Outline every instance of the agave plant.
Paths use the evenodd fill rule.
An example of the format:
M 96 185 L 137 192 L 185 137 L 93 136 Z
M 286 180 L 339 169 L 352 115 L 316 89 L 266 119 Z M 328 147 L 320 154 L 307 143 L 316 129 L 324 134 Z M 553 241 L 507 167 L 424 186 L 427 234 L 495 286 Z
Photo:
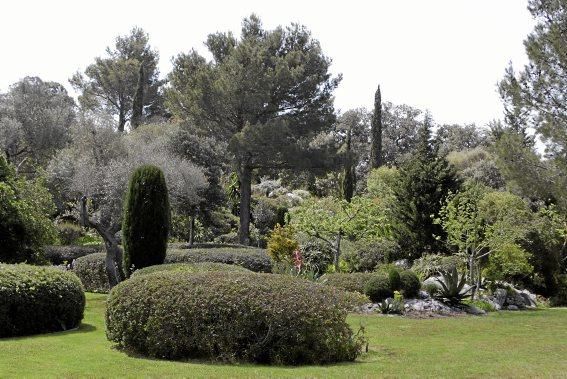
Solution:
M 435 280 L 439 283 L 441 287 L 434 296 L 436 298 L 443 302 L 453 305 L 460 305 L 465 298 L 470 297 L 474 286 L 465 289 L 466 281 L 465 275 L 460 275 L 455 266 L 451 269 L 446 271 L 441 271 L 441 279 L 435 277 Z
M 388 298 L 378 304 L 378 308 L 377 309 L 380 313 L 385 314 L 402 314 L 404 310 L 404 306 L 403 297 L 396 290 L 394 298 Z

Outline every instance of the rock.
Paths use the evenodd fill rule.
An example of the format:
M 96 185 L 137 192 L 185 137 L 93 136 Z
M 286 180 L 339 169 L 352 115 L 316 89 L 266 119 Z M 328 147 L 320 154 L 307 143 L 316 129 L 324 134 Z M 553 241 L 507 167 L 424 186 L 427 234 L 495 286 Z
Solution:
M 463 313 L 461 309 L 451 307 L 437 300 L 433 299 L 411 299 L 405 301 L 404 307 L 406 312 L 413 313 L 436 313 L 446 315 L 462 314 Z
M 481 309 L 480 309 L 473 305 L 469 305 L 469 306 L 465 308 L 465 312 L 469 314 L 476 315 L 485 315 L 486 313 L 487 312 Z
M 418 294 L 418 298 L 421 299 L 430 299 L 431 297 L 428 292 L 421 290 L 420 290 Z
M 506 300 L 507 295 L 507 291 L 505 289 L 499 288 L 494 292 L 493 297 L 495 303 L 498 304 L 499 309 L 501 309 L 503 307 Z
M 506 309 L 511 311 L 515 311 L 519 310 L 519 307 L 515 305 L 508 305 Z
M 410 269 L 411 266 L 408 259 L 402 259 L 394 261 L 394 265 L 400 268 L 405 270 Z
M 524 302 L 527 307 L 533 308 L 537 307 L 537 299 L 535 294 L 533 294 L 527 290 L 522 290 L 518 293 L 524 298 Z

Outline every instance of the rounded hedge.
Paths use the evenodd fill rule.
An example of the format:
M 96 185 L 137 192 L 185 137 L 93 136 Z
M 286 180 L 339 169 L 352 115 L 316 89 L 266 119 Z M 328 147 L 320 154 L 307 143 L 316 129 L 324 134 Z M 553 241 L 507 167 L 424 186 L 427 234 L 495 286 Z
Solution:
M 240 266 L 252 271 L 269 273 L 272 269 L 272 263 L 265 249 L 253 248 L 193 248 L 191 249 L 175 249 L 168 251 L 165 259 L 165 263 L 190 263 L 209 262 L 230 264 Z
M 78 276 L 86 291 L 90 292 L 107 293 L 109 292 L 110 288 L 108 277 L 106 270 L 106 265 L 105 261 L 106 257 L 106 253 L 94 253 L 75 259 L 72 264 L 72 271 Z
M 390 268 L 388 271 L 388 277 L 390 285 L 390 289 L 393 291 L 400 289 L 401 289 L 401 282 L 400 273 L 398 269 L 396 268 Z
M 44 251 L 44 255 L 46 259 L 50 262 L 55 265 L 59 265 L 65 263 L 71 263 L 73 260 L 83 256 L 91 254 L 98 253 L 104 250 L 104 246 L 79 246 L 69 245 L 67 246 L 45 246 Z
M 0 337 L 8 337 L 66 330 L 77 327 L 82 319 L 85 305 L 85 297 L 83 287 L 75 275 L 52 267 L 34 266 L 24 264 L 12 265 L 0 264 Z
M 363 294 L 365 293 L 365 288 L 366 284 L 370 279 L 376 275 L 375 273 L 334 273 L 330 274 L 326 274 L 319 278 L 319 282 L 326 285 L 342 289 L 346 291 L 353 292 L 357 292 Z
M 242 361 L 277 364 L 325 363 L 354 360 L 361 352 L 362 338 L 355 336 L 346 322 L 347 310 L 351 305 L 345 292 L 307 281 L 281 275 L 232 272 L 213 272 L 188 274 L 184 272 L 167 271 L 135 276 L 113 288 L 107 300 L 106 322 L 108 339 L 122 347 L 148 356 L 169 359 L 202 358 L 226 361 Z
M 390 280 L 388 276 L 381 274 L 373 276 L 365 285 L 364 293 L 369 297 L 372 302 L 379 302 L 385 299 L 393 296 L 393 292 Z
M 417 275 L 413 271 L 409 270 L 404 270 L 399 274 L 400 280 L 400 288 L 402 291 L 405 298 L 414 298 L 418 296 L 421 287 L 421 283 Z
M 251 273 L 251 271 L 243 267 L 221 263 L 207 262 L 203 262 L 199 263 L 173 263 L 150 266 L 136 271 L 131 276 L 137 276 L 150 274 L 156 272 L 170 271 L 190 273 L 200 272 L 223 271 L 228 272 L 232 271 L 241 272 L 247 272 Z

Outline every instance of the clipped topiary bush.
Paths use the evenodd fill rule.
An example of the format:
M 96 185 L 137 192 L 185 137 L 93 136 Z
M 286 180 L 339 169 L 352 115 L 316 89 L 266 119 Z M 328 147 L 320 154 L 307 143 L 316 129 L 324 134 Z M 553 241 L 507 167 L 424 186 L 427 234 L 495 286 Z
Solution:
M 390 285 L 390 289 L 393 291 L 397 290 L 401 288 L 401 282 L 400 273 L 398 269 L 394 267 L 391 267 L 388 271 L 388 277 Z
M 44 255 L 47 260 L 53 264 L 58 265 L 65 263 L 65 262 L 70 263 L 74 260 L 78 258 L 83 256 L 100 252 L 103 250 L 103 246 L 78 246 L 70 245 L 68 246 L 45 246 L 44 251 Z
M 221 263 L 207 262 L 202 262 L 200 263 L 174 263 L 151 266 L 135 271 L 131 276 L 138 276 L 150 274 L 156 272 L 171 271 L 189 273 L 218 271 L 230 272 L 228 271 L 237 272 L 246 272 L 251 273 L 252 271 L 240 266 Z
M 82 283 L 86 291 L 90 292 L 107 293 L 109 292 L 110 288 L 108 277 L 106 271 L 105 259 L 107 254 L 103 253 L 96 253 L 77 258 L 73 261 L 72 270 L 78 277 Z
M 360 352 L 363 342 L 361 338 L 354 335 L 346 321 L 347 311 L 351 305 L 344 292 L 303 280 L 281 275 L 229 272 L 214 272 L 189 274 L 171 271 L 135 276 L 113 288 L 107 301 L 106 322 L 108 339 L 123 347 L 151 357 L 172 359 L 201 358 L 226 361 L 242 361 L 275 364 L 315 364 L 354 360 Z
M 52 267 L 32 266 L 23 264 L 13 265 L 0 264 L 0 337 L 18 336 L 66 330 L 77 327 L 82 319 L 85 305 L 85 298 L 83 288 L 78 278 L 71 273 L 59 270 Z
M 320 283 L 342 289 L 346 291 L 353 292 L 357 292 L 363 294 L 365 293 L 365 288 L 366 284 L 370 279 L 376 275 L 375 273 L 333 273 L 331 274 L 326 274 L 319 278 Z
M 372 302 L 376 303 L 381 301 L 387 298 L 393 297 L 394 290 L 392 288 L 391 284 L 390 279 L 387 275 L 381 274 L 377 274 L 371 278 L 366 284 L 364 288 L 364 293 L 369 297 Z
M 165 263 L 188 263 L 211 262 L 229 264 L 241 266 L 252 271 L 259 272 L 271 272 L 272 268 L 271 260 L 264 249 L 250 248 L 191 248 L 193 249 L 169 250 L 165 259 Z
M 125 199 L 122 230 L 122 239 L 124 250 L 124 267 L 129 273 L 136 269 L 163 263 L 166 253 L 170 219 L 170 210 L 167 187 L 163 172 L 157 166 L 145 165 L 136 169 L 131 176 Z
M 409 270 L 405 270 L 399 274 L 400 282 L 400 288 L 402 291 L 405 298 L 414 298 L 418 296 L 421 287 L 421 283 L 418 277 L 413 271 Z

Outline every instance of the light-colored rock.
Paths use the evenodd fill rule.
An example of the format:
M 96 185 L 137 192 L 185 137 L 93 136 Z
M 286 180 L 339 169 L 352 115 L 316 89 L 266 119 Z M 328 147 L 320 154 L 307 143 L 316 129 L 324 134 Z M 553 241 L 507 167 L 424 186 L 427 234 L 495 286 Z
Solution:
M 476 315 L 485 315 L 486 313 L 487 312 L 481 309 L 480 309 L 473 305 L 469 305 L 469 306 L 465 308 L 465 312 L 469 314 Z
M 506 309 L 511 311 L 515 311 L 519 310 L 519 307 L 515 305 L 508 305 L 506 308 Z
M 430 299 L 431 297 L 429 293 L 425 291 L 421 290 L 420 290 L 418 294 L 418 298 L 421 299 Z
M 407 259 L 399 259 L 401 260 L 396 260 L 394 263 L 394 265 L 405 270 L 410 269 L 411 266 L 409 260 Z
M 493 298 L 495 303 L 498 304 L 499 308 L 499 309 L 503 307 L 505 303 L 507 295 L 507 291 L 506 290 L 502 288 L 499 288 L 494 291 Z
M 441 279 L 441 277 L 428 277 L 423 283 L 424 286 L 433 285 L 440 289 L 442 288 L 440 284 L 437 280 L 437 279 Z

